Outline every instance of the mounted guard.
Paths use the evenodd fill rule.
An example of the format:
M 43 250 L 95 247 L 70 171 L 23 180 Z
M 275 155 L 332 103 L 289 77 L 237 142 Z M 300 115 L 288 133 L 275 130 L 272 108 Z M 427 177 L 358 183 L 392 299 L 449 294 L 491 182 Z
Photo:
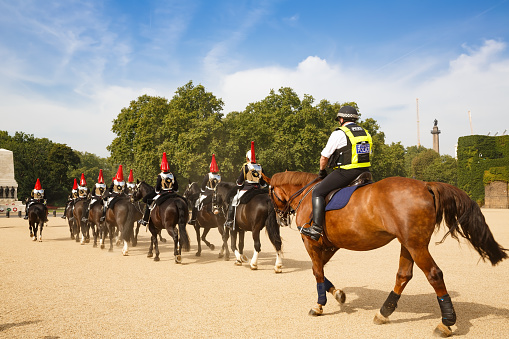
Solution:
M 263 170 L 261 165 L 256 162 L 254 145 L 254 141 L 251 141 L 251 149 L 246 154 L 246 162 L 242 167 L 239 176 L 236 181 L 237 187 L 237 192 L 230 203 L 228 208 L 227 219 L 224 225 L 226 227 L 231 228 L 234 223 L 236 207 L 241 203 L 241 199 L 245 194 L 246 192 L 266 187 L 266 183 L 262 177 Z
M 73 215 L 73 211 L 74 205 L 76 201 L 78 198 L 78 186 L 76 178 L 74 178 L 73 188 L 72 189 L 67 201 L 63 216 L 60 218 L 64 219 L 66 218 L 67 212 L 70 208 L 71 210 L 71 214 L 70 212 L 71 217 L 69 219 L 70 221 L 74 219 Z
M 215 158 L 215 154 L 213 154 L 211 163 L 209 168 L 210 172 L 204 176 L 203 180 L 202 180 L 200 196 L 196 201 L 195 206 L 193 206 L 191 219 L 188 223 L 195 226 L 197 213 L 203 206 L 209 203 L 209 196 L 212 203 L 212 211 L 215 215 L 219 213 L 219 208 L 217 202 L 217 194 L 216 192 L 217 184 L 221 182 L 221 175 L 220 177 L 218 166 Z
M 131 197 L 133 194 L 136 184 L 134 181 L 133 171 L 134 170 L 130 169 L 128 178 L 126 186 L 126 192 L 129 197 Z
M 101 204 L 101 206 L 104 206 L 103 197 L 103 195 L 106 190 L 106 186 L 104 182 L 103 176 L 102 169 L 100 169 L 98 179 L 94 186 L 94 188 L 90 193 L 91 200 L 86 209 L 83 216 L 82 221 L 88 221 L 89 212 L 92 205 L 96 203 L 96 202 Z M 104 221 L 104 216 L 100 217 L 100 221 Z
M 124 180 L 123 171 L 122 165 L 119 165 L 117 172 L 111 183 L 109 189 L 108 187 L 107 193 L 104 199 L 104 203 L 103 216 L 101 219 L 105 218 L 107 209 L 113 206 L 115 198 L 118 198 L 126 195 L 124 192 L 126 184 Z
M 169 165 L 167 159 L 166 152 L 164 152 L 162 157 L 161 166 L 161 173 L 159 173 L 154 191 L 144 196 L 142 200 L 146 204 L 144 213 L 143 218 L 139 220 L 139 223 L 143 225 L 147 225 L 150 217 L 150 213 L 155 206 L 158 199 L 170 193 L 178 192 L 178 183 L 175 176 L 170 171 Z
M 44 190 L 41 185 L 39 178 L 38 177 L 35 185 L 34 188 L 31 193 L 31 198 L 27 199 L 24 219 L 28 221 L 28 210 L 31 205 L 35 203 L 39 203 L 43 204 L 45 209 L 47 210 Z

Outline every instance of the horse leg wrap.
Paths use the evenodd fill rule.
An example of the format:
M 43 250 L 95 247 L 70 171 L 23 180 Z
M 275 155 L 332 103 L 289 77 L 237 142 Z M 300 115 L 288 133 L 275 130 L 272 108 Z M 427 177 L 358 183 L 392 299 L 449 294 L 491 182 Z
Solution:
M 397 303 L 401 295 L 396 294 L 393 290 L 391 292 L 384 303 L 380 310 L 380 314 L 386 317 L 390 316 L 394 311 L 397 307 Z
M 326 293 L 327 289 L 326 288 L 326 284 L 325 282 L 323 283 L 317 283 L 318 300 L 317 303 L 321 305 L 326 305 L 327 300 Z
M 456 320 L 456 316 L 449 293 L 445 295 L 441 297 L 437 297 L 441 311 L 442 317 L 442 323 L 447 326 L 451 326 L 455 324 Z
M 331 288 L 334 288 L 334 286 L 325 276 L 324 278 L 324 285 L 325 291 L 330 291 Z

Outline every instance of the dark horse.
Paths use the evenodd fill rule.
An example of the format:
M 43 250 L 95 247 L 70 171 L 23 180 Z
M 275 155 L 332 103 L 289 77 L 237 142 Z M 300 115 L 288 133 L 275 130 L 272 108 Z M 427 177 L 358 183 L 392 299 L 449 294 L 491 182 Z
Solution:
M 148 226 L 151 233 L 151 243 L 147 257 L 152 257 L 154 247 L 156 256 L 154 257 L 154 261 L 159 261 L 158 235 L 162 229 L 166 229 L 168 233 L 174 240 L 174 254 L 176 263 L 182 263 L 181 250 L 190 251 L 190 244 L 188 235 L 186 230 L 186 226 L 188 218 L 188 207 L 185 199 L 175 194 L 162 202 L 160 205 L 154 207 L 151 212 Z M 145 182 L 137 182 L 133 195 L 133 200 L 140 200 L 148 194 L 154 191 L 154 188 Z M 158 199 L 164 199 L 163 195 Z M 175 226 L 178 225 L 178 230 Z
M 77 224 L 75 219 L 73 216 L 73 211 L 74 203 L 68 203 L 64 212 L 64 214 L 66 217 L 68 222 L 70 234 L 71 239 L 75 239 L 75 234 L 77 233 L 76 228 L 77 228 Z M 77 238 L 76 241 L 80 241 Z
M 106 211 L 106 215 L 105 219 L 108 230 L 110 242 L 109 252 L 113 251 L 113 238 L 118 231 L 118 242 L 123 242 L 122 254 L 127 257 L 128 253 L 128 248 L 129 242 L 133 237 L 134 222 L 139 215 L 139 213 L 131 202 L 129 197 L 125 196 L 121 196 L 114 198 L 110 203 L 109 207 Z M 104 239 L 104 232 L 103 237 Z
M 105 248 L 105 238 L 108 233 L 108 229 L 105 222 L 100 220 L 103 215 L 103 210 L 104 206 L 102 200 L 98 200 L 93 203 L 89 210 L 88 217 L 88 221 L 89 227 L 92 227 L 93 231 L 94 240 L 93 247 L 97 247 L 97 240 L 99 237 L 100 244 L 100 248 L 103 249 Z
M 211 228 L 217 228 L 222 237 L 223 236 L 226 211 L 223 207 L 217 215 L 212 212 L 212 201 L 204 204 L 201 210 L 197 211 L 195 229 L 197 237 L 198 251 L 195 256 L 201 256 L 201 240 L 212 250 L 216 247 L 205 239 Z M 200 195 L 201 189 L 198 183 L 192 182 L 187 187 L 183 195 L 187 200 L 190 207 L 193 207 Z M 221 182 L 217 184 L 215 195 L 216 194 L 218 206 L 224 206 L 222 199 L 222 197 L 227 195 L 228 191 L 234 187 L 235 183 Z M 223 242 L 219 256 L 219 258 L 225 257 L 225 260 L 229 260 L 229 252 L 227 242 Z M 203 233 L 200 237 L 200 228 L 203 228 Z M 210 198 L 206 198 L 205 202 Z
M 75 202 L 73 212 L 74 219 L 76 223 L 75 234 L 76 242 L 80 241 L 82 245 L 90 242 L 90 236 L 89 229 L 90 231 L 89 223 L 82 221 L 86 208 L 89 203 L 89 199 L 80 199 Z M 81 231 L 81 241 L 78 239 Z
M 48 214 L 48 210 L 44 204 L 36 202 L 30 205 L 28 209 L 28 216 L 29 224 L 30 236 L 35 242 L 38 238 L 37 234 L 38 230 L 38 227 L 40 227 L 39 236 L 39 241 L 42 241 L 42 233 L 43 227 L 45 222 L 48 222 L 47 216 Z
M 251 231 L 254 243 L 254 249 L 253 256 L 250 262 L 251 269 L 256 270 L 258 265 L 258 256 L 261 249 L 260 232 L 265 226 L 269 239 L 276 250 L 276 260 L 274 268 L 276 273 L 282 273 L 282 251 L 281 253 L 282 241 L 280 235 L 280 231 L 272 201 L 267 193 L 255 194 L 246 204 L 241 203 L 237 206 L 235 214 L 234 229 L 230 229 L 230 232 L 225 231 L 223 235 L 223 241 L 227 242 L 229 234 L 231 235 L 231 248 L 236 257 L 236 265 L 240 265 L 248 259 L 243 253 L 245 231 Z M 217 192 L 224 204 L 223 208 L 226 210 L 229 202 L 238 189 L 234 186 L 232 190 Z M 239 246 L 238 251 L 236 245 L 237 233 L 239 237 Z
M 374 320 L 376 324 L 386 323 L 396 307 L 401 294 L 413 275 L 414 262 L 422 270 L 436 293 L 442 314 L 442 321 L 436 328 L 438 334 L 447 336 L 452 334 L 450 327 L 456 320 L 456 315 L 444 282 L 443 274 L 429 253 L 428 246 L 433 232 L 439 228 L 443 219 L 448 230 L 442 242 L 449 233 L 455 240 L 460 235 L 468 240 L 478 252 L 483 260 L 488 259 L 494 266 L 507 257 L 506 249 L 502 248 L 495 240 L 478 205 L 463 191 L 451 185 L 437 182 L 426 182 L 400 177 L 391 177 L 357 189 L 353 194 L 347 206 L 342 209 L 326 212 L 324 235 L 318 242 L 302 235 L 306 249 L 312 261 L 312 268 L 317 282 L 318 304 L 310 310 L 310 315 L 319 315 L 323 313 L 322 306 L 326 304 L 326 292 L 330 293 L 340 302 L 344 302 L 345 296 L 343 292 L 335 287 L 324 275 L 324 266 L 339 248 L 360 251 L 366 251 L 382 247 L 397 238 L 401 245 L 399 265 L 394 289 L 389 295 Z M 319 180 L 315 174 L 289 171 L 275 174 L 272 178 L 265 178 L 270 185 L 270 194 L 278 213 L 284 216 L 290 212 L 296 212 L 296 225 L 303 226 L 310 223 L 312 208 L 310 191 Z

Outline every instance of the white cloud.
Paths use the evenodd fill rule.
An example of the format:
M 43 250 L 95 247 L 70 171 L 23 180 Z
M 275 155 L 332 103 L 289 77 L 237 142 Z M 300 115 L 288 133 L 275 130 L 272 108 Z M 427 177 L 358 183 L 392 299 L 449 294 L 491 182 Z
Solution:
M 438 119 L 441 131 L 440 140 L 440 153 L 454 155 L 454 150 L 458 137 L 470 134 L 468 111 L 472 112 L 473 127 L 476 134 L 493 134 L 498 130 L 500 136 L 509 125 L 508 111 L 509 75 L 509 59 L 502 58 L 502 52 L 506 50 L 506 43 L 488 40 L 479 48 L 475 49 L 465 47 L 467 52 L 444 64 L 450 64 L 447 69 L 436 72 L 437 60 L 416 60 L 388 73 L 370 73 L 362 69 L 344 69 L 340 64 L 330 64 L 325 60 L 315 56 L 308 57 L 293 69 L 277 66 L 238 71 L 224 76 L 212 89 L 213 93 L 225 101 L 225 112 L 244 109 L 249 103 L 261 100 L 269 94 L 269 90 L 284 87 L 292 87 L 301 97 L 305 94 L 310 94 L 317 100 L 326 99 L 332 102 L 354 101 L 358 103 L 364 118 L 372 117 L 378 121 L 389 142 L 401 141 L 406 146 L 417 145 L 417 121 L 416 98 L 419 98 L 420 132 L 420 143 L 426 147 L 432 148 L 432 137 L 430 133 L 434 119 Z

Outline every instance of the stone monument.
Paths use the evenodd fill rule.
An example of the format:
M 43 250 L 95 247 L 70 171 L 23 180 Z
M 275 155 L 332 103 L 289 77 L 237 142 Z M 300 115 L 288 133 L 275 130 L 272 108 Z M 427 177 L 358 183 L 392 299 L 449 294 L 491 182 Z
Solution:
M 434 125 L 432 130 L 431 133 L 433 136 L 433 149 L 438 153 L 440 153 L 439 148 L 439 135 L 441 132 L 438 128 L 438 121 L 436 118 L 434 121 Z
M 0 148 L 0 213 L 4 213 L 8 211 L 16 213 L 19 211 L 24 211 L 26 205 L 17 200 L 17 191 L 18 185 L 14 177 L 14 170 L 13 153 L 12 151 Z

